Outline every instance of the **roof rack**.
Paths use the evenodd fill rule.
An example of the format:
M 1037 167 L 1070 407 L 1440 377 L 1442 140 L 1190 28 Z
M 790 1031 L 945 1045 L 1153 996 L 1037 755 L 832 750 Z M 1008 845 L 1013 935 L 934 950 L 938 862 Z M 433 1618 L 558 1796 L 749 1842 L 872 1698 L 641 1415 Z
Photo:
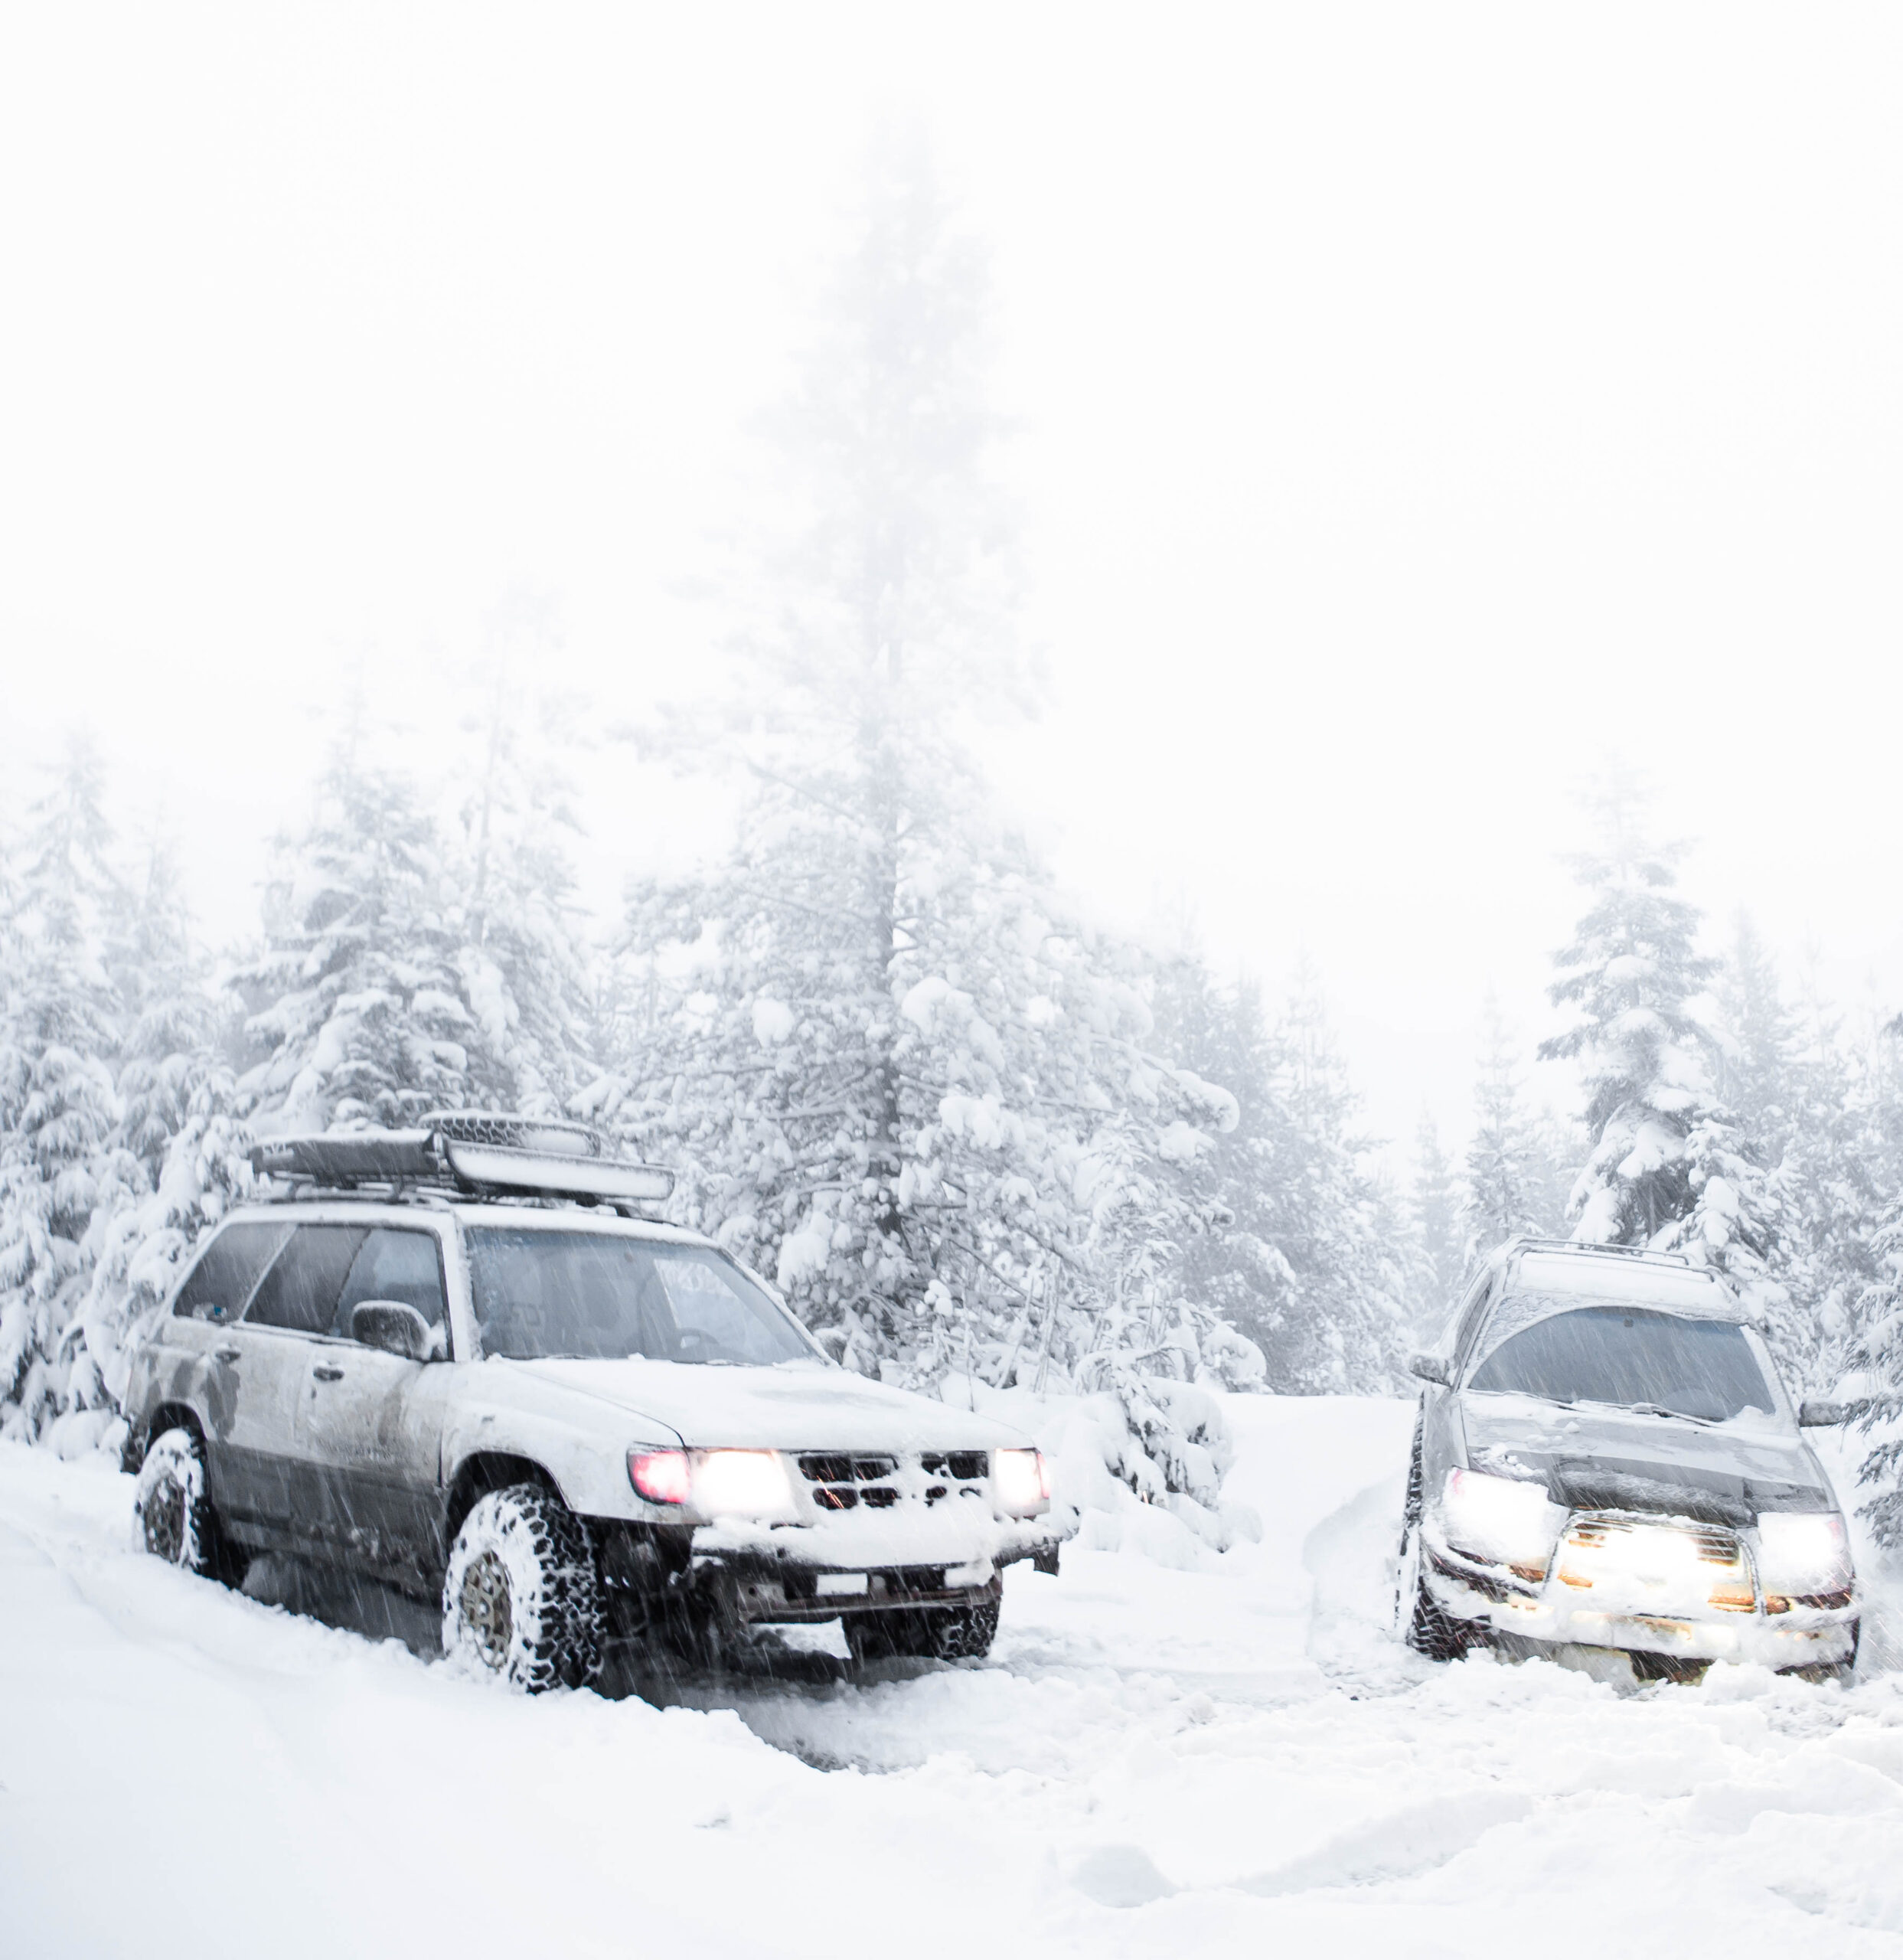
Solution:
M 1519 1235 L 1509 1243 L 1509 1250 L 1522 1251 L 1529 1250 L 1555 1251 L 1593 1255 L 1614 1255 L 1627 1258 L 1665 1261 L 1689 1268 L 1692 1262 L 1682 1253 L 1629 1245 Z
M 674 1174 L 664 1168 L 611 1156 L 600 1134 L 579 1124 L 482 1111 L 442 1111 L 426 1113 L 416 1129 L 377 1130 L 278 1138 L 253 1145 L 249 1155 L 254 1171 L 299 1187 L 353 1191 L 366 1184 L 387 1187 L 393 1195 L 415 1188 L 472 1196 L 502 1194 L 609 1204 L 625 1210 L 664 1202 L 674 1190 Z

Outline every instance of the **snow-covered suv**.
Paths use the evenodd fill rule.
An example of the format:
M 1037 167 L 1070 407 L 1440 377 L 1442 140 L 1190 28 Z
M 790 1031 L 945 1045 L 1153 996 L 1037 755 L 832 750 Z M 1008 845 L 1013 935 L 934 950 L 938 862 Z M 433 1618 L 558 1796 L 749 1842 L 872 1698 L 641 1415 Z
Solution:
M 1676 1256 L 1561 1242 L 1517 1240 L 1500 1250 L 1479 1275 L 1437 1349 L 1413 1363 L 1425 1383 L 1406 1498 L 1398 1612 L 1409 1643 L 1437 1659 L 1484 1644 L 1523 1654 L 1563 1647 L 1621 1650 L 1642 1677 L 1693 1672 L 1719 1658 L 1820 1674 L 1847 1673 L 1857 1653 L 1859 1605 L 1845 1523 L 1826 1473 L 1800 1430 L 1843 1419 L 1836 1404 L 1793 1402 L 1738 1301 L 1715 1274 Z
M 765 1284 L 707 1240 L 644 1215 L 669 1191 L 668 1173 L 606 1155 L 599 1139 L 575 1127 L 462 1112 L 426 1119 L 424 1129 L 279 1140 L 253 1152 L 282 1196 L 235 1210 L 205 1245 L 134 1359 L 126 1404 L 143 1543 L 162 1557 L 233 1582 L 261 1550 L 334 1563 L 442 1603 L 444 1649 L 530 1690 L 593 1677 L 606 1639 L 627 1638 L 705 1660 L 748 1625 L 842 1619 L 854 1655 L 981 1656 L 996 1631 L 1003 1565 L 1024 1557 L 1056 1570 L 1047 1468 L 1026 1438 L 978 1416 L 855 1375 L 831 1362 Z

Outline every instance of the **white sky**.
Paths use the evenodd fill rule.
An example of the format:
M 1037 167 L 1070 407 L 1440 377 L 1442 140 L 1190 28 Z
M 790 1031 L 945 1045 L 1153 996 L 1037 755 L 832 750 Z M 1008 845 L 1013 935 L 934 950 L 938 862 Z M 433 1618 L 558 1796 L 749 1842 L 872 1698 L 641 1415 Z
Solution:
M 994 248 L 1003 403 L 1025 420 L 1016 456 L 1053 704 L 997 766 L 1051 828 L 1064 871 L 1115 915 L 1191 906 L 1212 952 L 1278 982 L 1300 946 L 1318 961 L 1374 1125 L 1405 1137 L 1424 1100 L 1460 1131 L 1479 998 L 1491 982 L 1532 1037 L 1550 1024 L 1540 988 L 1576 905 L 1554 854 L 1577 842 L 1572 787 L 1615 748 L 1657 773 L 1671 824 L 1701 840 L 1686 884 L 1718 920 L 1742 901 L 1790 956 L 1810 942 L 1837 998 L 1903 1001 L 1896 867 L 1903 21 L 1892 8 L 827 7 L 12 8 L 0 27 L 0 797 L 15 808 L 67 725 L 90 724 L 115 769 L 123 821 L 156 810 L 181 834 L 207 929 L 246 926 L 269 832 L 297 814 L 349 672 L 416 724 L 419 762 L 442 754 L 441 685 L 511 593 L 549 594 L 564 622 L 559 678 L 618 720 L 704 662 L 711 622 L 677 592 L 729 509 L 744 418 L 775 392 L 872 119 L 895 106 L 929 123 L 968 224 Z M 606 897 L 629 867 L 690 848 L 708 805 L 638 778 L 619 750 L 592 762 L 591 880 Z

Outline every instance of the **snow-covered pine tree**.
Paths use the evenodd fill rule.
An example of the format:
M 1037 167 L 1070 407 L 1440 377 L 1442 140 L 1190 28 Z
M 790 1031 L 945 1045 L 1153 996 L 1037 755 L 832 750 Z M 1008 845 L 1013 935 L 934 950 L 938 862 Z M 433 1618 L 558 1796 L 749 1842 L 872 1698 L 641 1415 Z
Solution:
M 1463 1216 L 1463 1193 L 1457 1173 L 1441 1145 L 1438 1127 L 1431 1115 L 1424 1110 L 1417 1130 L 1410 1210 L 1422 1267 L 1423 1295 L 1413 1303 L 1412 1318 L 1415 1334 L 1425 1341 L 1437 1332 L 1457 1298 L 1467 1261 Z
M 573 782 L 562 759 L 576 740 L 572 703 L 536 691 L 515 677 L 553 645 L 553 626 L 545 604 L 521 598 L 499 609 L 491 624 L 488 668 L 479 694 L 483 706 L 463 724 L 474 750 L 461 775 L 461 943 L 455 957 L 462 994 L 481 1033 L 472 1055 L 472 1093 L 481 1102 L 540 1116 L 559 1115 L 599 1071 L 592 1058 L 594 987 L 569 838 L 581 834 Z
M 73 1403 L 102 1411 L 101 1428 L 124 1392 L 130 1334 L 161 1303 L 195 1242 L 250 1185 L 248 1129 L 240 1119 L 236 1083 L 224 1050 L 236 1032 L 237 1002 L 213 988 L 207 960 L 197 947 L 170 850 L 156 840 L 150 844 L 138 890 L 128 893 L 110 956 L 126 1015 L 117 1082 L 120 1116 L 115 1137 L 137 1174 L 123 1178 L 96 1203 L 86 1239 L 92 1277 L 76 1323 L 81 1345 L 75 1357 Z
M 1571 943 L 1555 956 L 1560 977 L 1549 990 L 1555 1004 L 1576 1011 L 1574 1025 L 1540 1044 L 1542 1058 L 1579 1058 L 1585 1067 L 1590 1154 L 1569 1201 L 1576 1239 L 1674 1249 L 1723 1269 L 1768 1320 L 1783 1308 L 1771 1269 L 1778 1232 L 1775 1198 L 1763 1165 L 1712 1084 L 1712 1038 L 1694 1010 L 1719 964 L 1695 946 L 1699 911 L 1675 891 L 1682 846 L 1657 844 L 1646 834 L 1648 795 L 1630 772 L 1615 770 L 1601 780 L 1590 801 L 1599 834 L 1598 848 L 1574 860 L 1575 876 L 1592 896 Z
M 683 1171 L 682 1210 L 764 1270 L 853 1366 L 923 1383 L 958 1372 L 993 1384 L 1076 1385 L 1121 1395 L 1136 1433 L 1187 1376 L 1242 1348 L 1169 1280 L 1181 1243 L 1216 1221 L 1202 1171 L 1210 1133 L 1234 1117 L 1229 1098 L 1152 1052 L 1144 962 L 1075 913 L 1022 839 L 998 823 L 963 738 L 975 713 L 1004 711 L 1028 693 L 1015 630 L 1012 534 L 987 472 L 996 422 L 984 403 L 981 269 L 952 226 L 922 155 L 908 148 L 878 160 L 863 227 L 778 433 L 802 531 L 770 555 L 755 624 L 739 643 L 743 691 L 716 749 L 746 760 L 753 786 L 733 852 L 704 877 L 632 890 L 622 969 L 641 1005 L 622 1021 L 624 1051 L 586 1105 Z M 1152 1438 L 1141 1458 L 1167 1481 L 1208 1458 Z
M 1552 1133 L 1555 1126 L 1527 1111 L 1517 1060 L 1518 1044 L 1490 989 L 1484 1010 L 1474 1089 L 1474 1128 L 1463 1167 L 1462 1211 L 1464 1258 L 1469 1265 L 1517 1235 L 1552 1236 L 1562 1233 L 1572 1174 L 1565 1165 L 1563 1140 Z
M 263 1125 L 275 1129 L 404 1125 L 432 1107 L 455 1106 L 478 1099 L 477 1083 L 500 1067 L 477 1050 L 484 1031 L 462 995 L 459 897 L 437 828 L 416 787 L 400 772 L 360 757 L 354 739 L 339 745 L 318 786 L 316 814 L 303 837 L 279 845 L 264 897 L 266 949 L 234 975 L 234 983 L 251 1010 L 246 1035 L 261 1057 L 241 1080 Z
M 90 1282 L 87 1230 L 103 1191 L 138 1178 L 137 1163 L 114 1145 L 119 1111 L 111 1069 L 119 1046 L 122 1007 L 104 961 L 108 920 L 118 906 L 97 755 L 86 741 L 75 739 L 54 785 L 33 805 L 18 852 L 4 937 L 4 998 L 0 1000 L 0 1435 L 38 1438 L 89 1384 L 73 1380 L 76 1316 Z
M 1281 1393 L 1370 1392 L 1388 1387 L 1406 1339 L 1402 1304 L 1408 1284 L 1408 1224 L 1395 1200 L 1364 1169 L 1365 1142 L 1351 1132 L 1356 1103 L 1325 1020 L 1314 975 L 1304 962 L 1282 1014 L 1271 1024 L 1254 982 L 1219 989 L 1195 958 L 1182 956 L 1164 967 L 1158 995 L 1161 1041 L 1201 1076 L 1223 1083 L 1237 1097 L 1239 1122 L 1214 1140 L 1209 1160 L 1214 1192 L 1229 1220 L 1222 1230 L 1191 1240 L 1185 1253 L 1181 1283 L 1247 1334 L 1266 1358 L 1266 1386 Z

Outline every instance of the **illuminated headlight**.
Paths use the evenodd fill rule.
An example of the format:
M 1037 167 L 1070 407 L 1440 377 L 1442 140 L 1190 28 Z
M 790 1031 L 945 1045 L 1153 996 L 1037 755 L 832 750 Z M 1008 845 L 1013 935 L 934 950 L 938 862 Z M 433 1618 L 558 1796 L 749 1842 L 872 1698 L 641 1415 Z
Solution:
M 994 1489 L 997 1506 L 1007 1514 L 1020 1517 L 1034 1515 L 1046 1508 L 1052 1488 L 1048 1467 L 1039 1450 L 1027 1449 L 999 1449 L 994 1455 Z
M 1536 1483 L 1456 1468 L 1448 1474 L 1441 1507 L 1441 1524 L 1448 1545 L 1477 1560 L 1513 1566 L 1528 1576 L 1544 1576 L 1566 1514 L 1549 1501 L 1545 1488 Z
M 1759 1581 L 1765 1596 L 1810 1598 L 1846 1592 L 1853 1586 L 1853 1572 L 1843 1519 L 1836 1513 L 1763 1513 L 1758 1518 Z
M 628 1459 L 629 1479 L 637 1493 L 652 1504 L 690 1508 L 703 1517 L 778 1521 L 792 1516 L 792 1490 L 785 1467 L 777 1452 L 723 1449 L 705 1452 L 630 1451 Z
M 707 1517 L 757 1519 L 790 1517 L 792 1508 L 791 1488 L 784 1465 L 777 1452 L 723 1449 L 697 1455 L 692 1483 L 694 1507 Z

